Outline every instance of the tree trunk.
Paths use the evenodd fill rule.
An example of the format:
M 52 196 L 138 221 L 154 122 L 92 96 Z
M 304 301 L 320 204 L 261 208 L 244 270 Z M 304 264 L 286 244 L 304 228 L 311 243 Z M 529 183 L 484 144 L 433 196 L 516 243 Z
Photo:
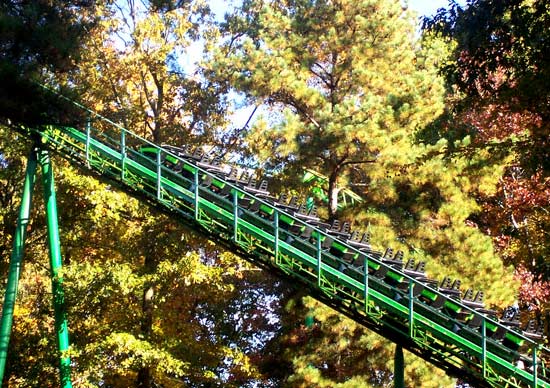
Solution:
M 149 340 L 152 331 L 153 317 L 153 302 L 155 294 L 155 290 L 153 285 L 149 285 L 144 288 L 142 306 L 141 332 L 145 340 Z M 136 381 L 136 387 L 141 388 L 152 388 L 154 383 L 150 366 L 144 365 L 139 369 Z M 156 263 L 148 255 L 145 260 L 145 266 L 149 272 L 153 271 Z
M 338 199 L 339 189 L 337 186 L 337 181 L 339 169 L 335 169 L 329 176 L 328 199 L 328 211 L 329 221 L 332 222 L 336 217 L 338 209 Z

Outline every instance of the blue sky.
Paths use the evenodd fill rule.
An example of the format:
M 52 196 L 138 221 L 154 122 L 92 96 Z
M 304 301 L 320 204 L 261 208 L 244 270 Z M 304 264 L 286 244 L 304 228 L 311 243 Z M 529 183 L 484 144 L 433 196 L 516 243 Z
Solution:
M 409 7 L 413 10 L 417 12 L 419 16 L 431 16 L 440 8 L 445 8 L 449 5 L 449 0 L 408 0 Z M 232 7 L 231 4 L 240 3 L 241 0 L 234 0 L 230 1 L 224 0 L 209 0 L 209 3 L 213 11 L 217 14 L 219 18 L 223 18 L 224 13 L 229 11 Z M 254 107 L 245 107 L 238 110 L 233 116 L 232 120 L 236 126 L 241 126 L 245 123 L 253 108 Z M 465 0 L 459 0 L 459 3 L 465 3 Z
M 432 15 L 436 12 L 438 8 L 446 8 L 449 2 L 448 0 L 408 0 L 409 7 L 417 12 L 420 16 L 424 15 L 427 16 Z M 210 4 L 213 10 L 217 13 L 221 15 L 228 10 L 228 1 L 222 0 L 209 0 Z M 461 4 L 465 1 L 460 1 Z
M 420 15 L 428 16 L 432 15 L 436 12 L 438 8 L 444 8 L 448 6 L 448 0 L 409 0 L 409 7 L 414 10 Z

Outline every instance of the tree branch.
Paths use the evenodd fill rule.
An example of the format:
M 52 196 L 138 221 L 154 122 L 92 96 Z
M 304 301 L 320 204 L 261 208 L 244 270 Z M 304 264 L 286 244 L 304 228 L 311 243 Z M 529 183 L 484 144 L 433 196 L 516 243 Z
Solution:
M 370 160 L 352 160 L 344 162 L 341 163 L 341 166 L 349 165 L 354 164 L 363 164 L 374 163 L 378 161 L 376 159 L 372 159 Z

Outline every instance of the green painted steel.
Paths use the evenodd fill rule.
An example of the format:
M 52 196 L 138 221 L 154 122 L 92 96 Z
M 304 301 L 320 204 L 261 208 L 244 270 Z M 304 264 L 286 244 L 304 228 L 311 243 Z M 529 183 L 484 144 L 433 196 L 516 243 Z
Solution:
M 46 210 L 50 256 L 53 301 L 55 314 L 55 326 L 60 354 L 60 387 L 65 388 L 72 387 L 70 376 L 70 358 L 65 354 L 69 349 L 68 327 L 64 305 L 64 297 L 62 285 L 62 279 L 58 274 L 61 267 L 61 260 L 58 225 L 57 220 L 57 210 L 54 185 L 53 171 L 48 151 L 39 151 L 34 148 L 29 155 L 18 221 L 14 237 L 13 250 L 11 258 L 1 323 L 0 332 L 0 382 L 3 380 L 10 335 L 13 322 L 13 313 L 17 292 L 17 288 L 23 255 L 27 224 L 29 219 L 37 165 L 38 161 L 42 169 L 44 199 Z
M 338 249 L 364 256 L 365 264 L 362 270 L 349 269 L 343 273 L 339 267 L 343 260 L 323 251 L 319 247 L 297 239 L 286 229 L 241 207 L 238 200 L 258 201 L 280 220 L 284 217 L 292 221 L 286 224 L 303 228 L 308 226 L 301 220 L 227 182 L 237 200 L 221 197 L 201 184 L 205 177 L 220 179 L 183 159 L 178 159 L 186 171 L 192 172 L 192 177 L 187 178 L 162 166 L 159 173 L 157 160 L 149 158 L 138 152 L 127 149 L 128 155 L 123 166 L 121 145 L 112 141 L 119 136 L 95 131 L 88 137 L 86 133 L 73 128 L 47 128 L 37 129 L 47 143 L 61 154 L 114 180 L 127 190 L 147 195 L 157 203 L 185 221 L 193 224 L 213 239 L 260 265 L 271 268 L 297 280 L 308 286 L 316 297 L 359 322 L 392 340 L 402 343 L 404 347 L 454 375 L 458 374 L 479 386 L 496 387 L 506 385 L 513 387 L 533 386 L 535 379 L 532 372 L 515 366 L 519 353 L 486 336 L 416 298 L 411 302 L 408 293 L 400 294 L 396 287 L 373 275 L 375 271 L 385 270 L 390 280 L 411 282 L 415 287 L 422 287 L 427 300 L 444 299 L 451 311 L 466 311 L 473 315 L 478 313 L 383 263 L 375 257 L 361 252 L 343 242 L 338 243 Z M 532 347 L 537 344 L 495 321 L 483 317 L 495 327 L 505 331 L 506 335 Z M 129 132 L 125 132 L 127 137 L 132 137 L 132 143 L 150 147 L 157 147 Z M 315 228 L 316 241 L 321 242 L 329 235 Z M 538 377 L 536 387 L 550 387 L 549 382 Z M 89 159 L 85 159 L 87 142 L 89 146 Z M 159 148 L 157 153 L 168 152 Z M 126 168 L 125 173 L 121 175 L 121 168 Z
M 405 388 L 404 370 L 405 366 L 403 351 L 402 345 L 396 344 L 395 348 L 394 361 L 394 388 Z
M 328 204 L 328 195 L 327 190 L 329 178 L 314 170 L 306 169 L 302 178 L 303 183 L 311 183 L 314 185 L 311 189 L 312 194 L 324 202 Z M 357 203 L 362 203 L 363 199 L 352 190 L 344 187 L 338 191 L 338 208 L 341 209 Z
M 33 190 L 36 173 L 37 161 L 36 152 L 32 150 L 28 159 L 25 178 L 18 219 L 13 239 L 13 248 L 10 260 L 8 278 L 5 293 L 0 330 L 0 385 L 2 385 L 4 375 L 13 320 L 13 314 L 17 295 L 18 285 L 24 251 L 25 242 L 27 227 L 29 221 Z
M 479 387 L 550 387 L 548 370 L 542 361 L 550 356 L 550 350 L 497 321 L 476 311 L 433 288 L 384 263 L 374 254 L 356 249 L 343 240 L 331 244 L 327 233 L 276 206 L 267 200 L 252 195 L 245 190 L 130 132 L 114 125 L 109 131 L 92 128 L 88 131 L 65 127 L 20 128 L 20 132 L 29 136 L 38 133 L 48 147 L 83 167 L 88 167 L 128 192 L 143 197 L 185 223 L 194 227 L 213 240 L 260 266 L 270 269 L 307 287 L 313 296 L 360 323 L 455 376 L 459 376 Z M 481 319 L 487 332 L 468 324 L 475 317 Z M 297 234 L 311 229 L 313 242 L 299 238 Z M 496 333 L 503 333 L 510 346 L 492 337 Z M 362 265 L 350 266 L 345 257 L 351 257 Z M 181 172 L 172 171 L 170 163 L 181 166 Z M 249 211 L 248 204 L 254 204 L 259 211 Z M 125 133 L 125 144 L 121 144 L 121 130 Z M 429 305 L 440 302 L 443 309 Z M 219 181 L 215 188 L 208 182 Z M 218 193 L 221 186 L 227 195 Z M 151 150 L 140 152 L 144 147 Z
M 49 151 L 42 150 L 39 154 L 39 161 L 42 169 L 42 173 L 47 224 L 52 286 L 52 295 L 54 308 L 55 322 L 55 331 L 57 334 L 60 368 L 60 386 L 63 388 L 68 388 L 72 387 L 71 378 L 71 366 L 70 359 L 67 353 L 69 349 L 69 341 L 68 326 L 64 299 L 63 280 L 59 272 L 62 268 L 56 198 L 55 191 L 53 169 L 49 154 Z

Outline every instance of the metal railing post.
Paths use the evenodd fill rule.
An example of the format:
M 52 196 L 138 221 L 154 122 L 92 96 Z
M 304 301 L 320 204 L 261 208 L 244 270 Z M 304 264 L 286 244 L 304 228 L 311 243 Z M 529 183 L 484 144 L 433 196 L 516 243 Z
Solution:
M 409 282 L 409 334 L 410 338 L 413 338 L 414 334 L 414 300 L 413 301 L 414 293 L 414 283 L 412 279 L 410 279 Z
M 194 179 L 194 215 L 196 222 L 199 218 L 199 176 L 198 178 L 199 170 L 195 168 Z
M 365 312 L 367 313 L 369 310 L 369 285 L 368 266 L 369 262 L 368 261 L 368 256 L 365 255 L 365 260 L 363 265 L 364 267 L 363 275 L 364 293 L 364 302 Z
M 486 342 L 486 320 L 485 316 L 482 316 L 482 367 L 482 371 L 484 379 L 487 376 L 486 363 L 487 343 Z
M 120 149 L 121 155 L 121 178 L 124 182 L 125 176 L 125 172 L 126 152 L 126 132 L 125 130 L 121 130 L 121 151 Z
M 238 193 L 236 189 L 232 190 L 233 194 L 233 241 L 236 243 L 238 240 Z
M 86 133 L 85 148 L 85 152 L 86 164 L 88 168 L 90 166 L 89 162 L 90 152 L 89 153 L 90 146 L 91 126 L 91 120 L 89 117 L 86 122 L 85 129 Z
M 279 215 L 278 210 L 274 210 L 274 251 L 275 263 L 279 264 Z
M 157 153 L 156 162 L 156 167 L 157 179 L 156 183 L 157 199 L 161 200 L 161 155 L 162 149 L 159 148 Z
M 533 361 L 532 359 L 533 365 L 533 386 L 536 388 L 538 384 L 538 374 L 537 355 L 537 344 L 533 344 Z
M 316 249 L 317 269 L 317 284 L 320 288 L 321 286 L 321 234 L 317 233 Z

